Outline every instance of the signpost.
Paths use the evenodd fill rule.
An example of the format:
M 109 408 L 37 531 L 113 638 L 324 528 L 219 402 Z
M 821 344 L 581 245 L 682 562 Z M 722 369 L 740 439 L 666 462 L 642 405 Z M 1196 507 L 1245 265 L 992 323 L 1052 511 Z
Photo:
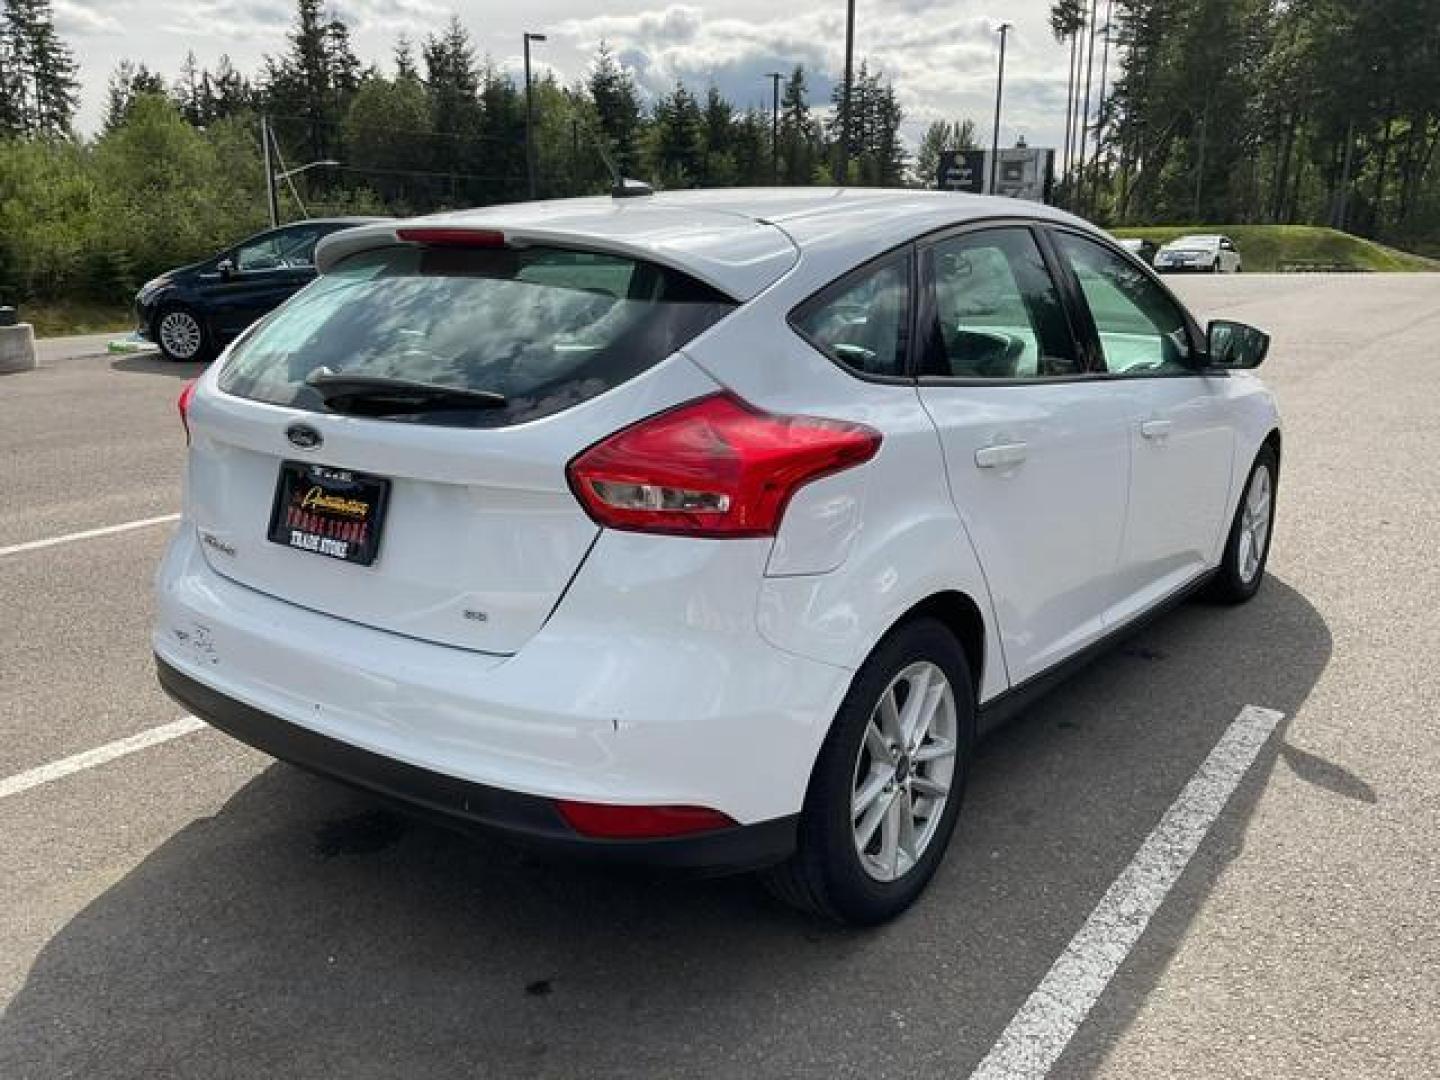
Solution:
M 947 150 L 940 153 L 936 181 L 937 189 L 978 194 L 993 194 L 1039 202 L 1048 202 L 1053 178 L 1054 150 L 1020 146 L 993 152 L 982 150 Z

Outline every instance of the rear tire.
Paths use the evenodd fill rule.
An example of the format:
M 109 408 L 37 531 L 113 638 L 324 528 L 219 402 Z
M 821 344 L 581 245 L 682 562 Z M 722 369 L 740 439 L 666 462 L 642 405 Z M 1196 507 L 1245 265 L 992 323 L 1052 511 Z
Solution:
M 165 306 L 157 315 L 152 328 L 152 337 L 164 358 L 173 362 L 207 362 L 211 356 L 210 340 L 202 321 L 189 307 L 179 304 Z
M 786 862 L 765 872 L 765 882 L 775 895 L 792 906 L 846 924 L 861 926 L 880 924 L 904 912 L 929 884 L 949 845 L 962 800 L 974 735 L 974 695 L 967 658 L 955 636 L 939 621 L 922 617 L 892 630 L 859 669 L 818 756 L 800 820 L 797 852 Z
M 1264 576 L 1272 537 L 1278 479 L 1278 457 L 1273 446 L 1267 443 L 1257 455 L 1236 510 L 1220 566 L 1209 590 L 1213 598 L 1224 603 L 1237 604 L 1250 600 L 1259 589 Z

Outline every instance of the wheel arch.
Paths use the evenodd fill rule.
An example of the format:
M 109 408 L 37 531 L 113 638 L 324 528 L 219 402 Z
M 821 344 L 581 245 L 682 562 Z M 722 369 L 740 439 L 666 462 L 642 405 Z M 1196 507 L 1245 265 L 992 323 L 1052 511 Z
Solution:
M 1280 428 L 1274 427 L 1262 441 L 1261 447 L 1268 446 L 1272 448 L 1276 457 L 1277 474 L 1283 458 L 1282 449 L 1282 434 Z
M 986 662 L 986 627 L 980 606 L 967 594 L 958 590 L 949 589 L 930 595 L 905 611 L 887 631 L 887 635 L 903 624 L 921 618 L 933 618 L 950 630 L 960 644 L 965 655 L 971 678 L 972 688 L 978 699 Z

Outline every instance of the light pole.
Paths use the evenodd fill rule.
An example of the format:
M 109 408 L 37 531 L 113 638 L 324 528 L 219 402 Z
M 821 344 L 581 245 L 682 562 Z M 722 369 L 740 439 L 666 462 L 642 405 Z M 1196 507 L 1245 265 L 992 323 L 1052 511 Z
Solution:
M 767 73 L 765 77 L 771 80 L 772 90 L 772 185 L 778 185 L 779 163 L 778 128 L 780 88 L 780 82 L 784 75 L 779 72 Z
M 839 185 L 848 184 L 848 165 L 852 126 L 853 51 L 854 47 L 855 12 L 855 0 L 847 0 L 847 12 L 845 50 L 845 64 L 839 156 L 839 165 L 835 181 Z
M 1000 36 L 1000 46 L 995 107 L 995 115 L 992 136 L 992 151 L 990 164 L 989 193 L 995 195 L 1002 103 L 1006 45 L 1008 33 L 1013 27 L 1010 23 L 1004 22 L 996 29 Z
M 524 69 L 526 118 L 525 137 L 526 162 L 529 199 L 535 200 L 537 196 L 536 161 L 534 135 L 533 86 L 531 72 L 531 42 L 546 42 L 546 35 L 537 33 L 525 32 L 523 36 L 524 42 Z
M 292 177 L 318 167 L 341 166 L 338 160 L 326 159 L 308 163 L 297 167 L 277 172 L 275 178 L 277 182 L 287 180 Z
M 278 228 L 279 220 L 278 195 L 276 188 L 276 178 L 273 165 L 272 144 L 268 116 L 262 114 L 260 118 L 260 128 L 266 186 L 267 209 L 271 228 Z

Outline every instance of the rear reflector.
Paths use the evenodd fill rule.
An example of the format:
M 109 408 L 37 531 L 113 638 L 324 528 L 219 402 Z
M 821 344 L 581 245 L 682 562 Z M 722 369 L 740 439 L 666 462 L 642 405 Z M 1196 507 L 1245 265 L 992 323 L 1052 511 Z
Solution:
M 194 395 L 197 380 L 192 379 L 186 382 L 182 388 L 177 400 L 177 408 L 185 431 L 187 446 L 190 442 L 190 430 L 188 422 L 188 416 L 190 405 Z
M 622 530 L 710 537 L 753 537 L 775 535 L 791 496 L 804 484 L 866 462 L 879 451 L 881 434 L 861 424 L 813 417 L 766 414 L 727 392 L 686 403 L 622 430 L 579 454 L 566 469 L 573 491 L 594 520 L 605 526 Z
M 412 227 L 398 229 L 395 236 L 402 241 L 436 247 L 496 248 L 504 247 L 506 243 L 505 234 L 496 230 L 432 227 Z
M 709 808 L 686 806 L 633 806 L 556 800 L 556 807 L 569 826 L 583 836 L 595 839 L 653 839 L 690 835 L 735 827 L 736 822 L 725 814 Z

